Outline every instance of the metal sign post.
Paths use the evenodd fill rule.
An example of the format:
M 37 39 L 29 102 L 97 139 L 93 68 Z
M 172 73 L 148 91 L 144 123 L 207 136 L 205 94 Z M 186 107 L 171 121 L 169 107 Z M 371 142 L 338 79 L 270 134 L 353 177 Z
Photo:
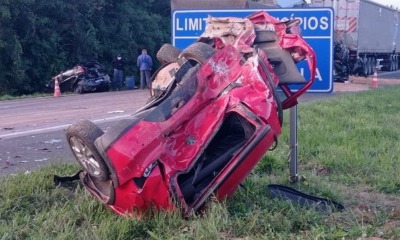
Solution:
M 291 183 L 294 183 L 298 181 L 298 168 L 297 147 L 298 140 L 297 135 L 297 119 L 298 121 L 297 105 L 296 105 L 291 108 L 290 109 L 290 158 L 289 162 L 290 180 Z

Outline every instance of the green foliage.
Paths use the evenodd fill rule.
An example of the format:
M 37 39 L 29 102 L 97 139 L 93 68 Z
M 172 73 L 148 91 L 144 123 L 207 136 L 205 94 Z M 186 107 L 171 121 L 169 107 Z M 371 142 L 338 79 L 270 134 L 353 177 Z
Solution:
M 126 74 L 136 75 L 136 59 L 140 51 L 144 47 L 148 49 L 150 55 L 154 56 L 162 44 L 170 41 L 170 2 L 165 0 L 159 1 L 150 0 L 144 1 L 130 1 L 126 0 L 116 1 L 96 0 L 80 1 L 58 0 L 51 1 L 41 0 L 2 0 L 0 7 L 0 75 L 0 94 L 19 95 L 43 91 L 46 83 L 55 75 L 79 63 L 90 60 L 97 60 L 106 66 L 111 75 L 111 62 L 117 53 L 121 53 L 127 63 Z

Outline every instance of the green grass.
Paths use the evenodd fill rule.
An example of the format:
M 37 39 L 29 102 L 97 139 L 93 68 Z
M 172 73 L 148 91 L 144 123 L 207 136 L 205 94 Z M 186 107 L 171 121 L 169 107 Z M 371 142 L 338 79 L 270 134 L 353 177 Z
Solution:
M 340 96 L 331 100 L 300 104 L 298 109 L 299 117 L 299 173 L 306 179 L 292 186 L 305 192 L 339 201 L 347 207 L 344 212 L 324 213 L 309 209 L 304 209 L 285 201 L 271 198 L 267 193 L 266 186 L 272 183 L 288 185 L 288 158 L 289 154 L 288 111 L 285 115 L 284 131 L 279 140 L 279 144 L 276 150 L 267 154 L 244 183 L 246 189 L 240 189 L 225 202 L 219 203 L 214 202 L 210 203 L 204 215 L 182 219 L 179 212 L 161 212 L 147 215 L 142 219 L 130 219 L 116 215 L 89 195 L 78 183 L 59 188 L 54 187 L 52 180 L 53 174 L 71 174 L 78 170 L 77 164 L 65 164 L 43 168 L 30 174 L 3 178 L 0 184 L 0 239 L 361 239 L 367 237 L 380 237 L 384 239 L 400 239 L 400 228 L 390 230 L 387 225 L 400 220 L 400 96 L 400 86 Z
M 5 95 L 1 95 L 0 97 L 0 101 L 10 100 L 21 99 L 31 98 L 40 97 L 45 97 L 54 95 L 51 93 L 34 93 L 36 94 L 24 95 L 19 96 Z

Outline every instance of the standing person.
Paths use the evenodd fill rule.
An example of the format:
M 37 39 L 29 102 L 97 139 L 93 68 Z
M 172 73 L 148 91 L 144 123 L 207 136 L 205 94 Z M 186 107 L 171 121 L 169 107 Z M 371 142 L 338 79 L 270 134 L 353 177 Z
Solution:
M 150 73 L 153 64 L 152 59 L 148 54 L 147 56 L 147 51 L 146 49 L 142 49 L 142 51 L 141 55 L 138 56 L 137 61 L 137 66 L 139 67 L 140 71 L 140 88 L 143 89 L 147 88 L 148 90 L 150 87 L 150 83 L 151 71 Z
M 118 91 L 122 88 L 123 82 L 124 60 L 123 62 L 121 55 L 119 53 L 113 61 L 112 64 L 114 71 L 113 77 L 113 81 L 115 86 L 115 89 Z

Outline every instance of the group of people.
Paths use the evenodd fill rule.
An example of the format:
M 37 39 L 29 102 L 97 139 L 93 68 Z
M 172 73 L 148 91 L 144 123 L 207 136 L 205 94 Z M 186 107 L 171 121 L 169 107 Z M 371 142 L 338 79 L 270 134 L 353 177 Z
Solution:
M 142 49 L 141 55 L 138 56 L 137 61 L 137 67 L 139 68 L 140 72 L 140 89 L 149 89 L 150 85 L 151 71 L 153 64 L 152 58 L 147 54 L 147 50 L 146 49 Z M 123 74 L 125 62 L 122 58 L 121 54 L 118 54 L 114 60 L 113 59 L 112 66 L 114 71 L 113 76 L 113 82 L 117 91 L 121 89 L 123 85 Z

